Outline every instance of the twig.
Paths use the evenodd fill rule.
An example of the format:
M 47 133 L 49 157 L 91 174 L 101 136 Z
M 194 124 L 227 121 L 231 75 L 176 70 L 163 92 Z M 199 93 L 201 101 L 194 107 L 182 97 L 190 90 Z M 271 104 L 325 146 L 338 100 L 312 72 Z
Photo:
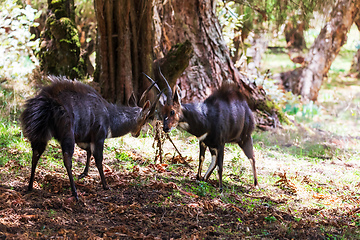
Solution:
M 183 160 L 183 158 L 180 152 L 175 145 L 170 137 L 168 133 L 166 133 L 166 138 L 169 139 L 169 140 L 172 144 L 174 147 L 176 151 L 180 156 L 182 158 Z
M 160 121 L 158 121 L 156 122 L 155 133 L 153 145 L 153 149 L 156 143 L 156 150 L 154 163 L 156 163 L 158 156 L 160 160 L 160 163 L 162 163 L 162 154 L 163 150 L 162 149 L 163 141 L 165 141 L 164 135 L 162 129 L 161 131 L 162 126 Z
M 163 209 L 164 211 L 160 220 L 160 224 L 163 220 L 166 212 L 166 209 L 163 205 Z
M 180 157 L 183 161 L 185 165 L 186 166 L 191 169 L 193 170 L 193 168 L 187 163 L 185 157 L 184 159 L 180 152 L 177 148 L 176 146 L 170 137 L 168 133 L 166 133 L 166 138 L 169 139 L 170 143 L 171 142 L 174 147 L 176 151 L 179 155 Z

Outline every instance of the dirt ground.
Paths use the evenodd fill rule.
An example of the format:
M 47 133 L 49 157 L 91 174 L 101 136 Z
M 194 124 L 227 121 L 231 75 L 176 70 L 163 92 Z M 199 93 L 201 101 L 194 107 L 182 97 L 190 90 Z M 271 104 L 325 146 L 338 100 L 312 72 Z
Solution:
M 335 211 L 321 219 L 313 217 L 318 209 L 309 209 L 303 212 L 302 219 L 293 213 L 279 210 L 279 206 L 287 203 L 280 198 L 276 200 L 263 194 L 253 192 L 251 186 L 232 186 L 233 192 L 213 197 L 207 193 L 203 196 L 190 191 L 195 184 L 202 184 L 195 181 L 195 172 L 184 166 L 170 168 L 168 164 L 135 165 L 133 169 L 116 171 L 111 161 L 105 162 L 105 175 L 111 190 L 102 190 L 97 171 L 93 168 L 88 177 L 76 182 L 80 199 L 77 203 L 71 196 L 68 178 L 64 171 L 50 170 L 41 166 L 37 168 L 34 189 L 30 194 L 26 190 L 30 169 L 10 160 L 1 170 L 0 201 L 0 239 L 166 239 L 338 239 L 333 236 L 344 236 L 344 232 L 349 236 L 360 236 L 354 221 L 354 214 L 360 213 L 360 208 L 345 212 Z M 243 199 L 257 199 L 256 205 Z M 83 170 L 74 168 L 74 172 L 77 176 Z M 78 157 L 85 162 L 85 156 Z M 210 183 L 217 186 L 215 181 Z

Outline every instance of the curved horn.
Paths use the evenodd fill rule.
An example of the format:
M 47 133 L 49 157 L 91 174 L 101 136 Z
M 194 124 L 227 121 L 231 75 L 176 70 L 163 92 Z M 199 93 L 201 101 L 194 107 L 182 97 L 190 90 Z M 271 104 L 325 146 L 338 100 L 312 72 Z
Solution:
M 172 101 L 173 93 L 171 88 L 168 83 L 168 82 L 164 76 L 161 71 L 160 66 L 159 67 L 159 71 L 161 76 L 164 80 L 166 84 L 167 88 L 167 95 L 166 93 L 167 99 L 167 103 L 168 105 L 172 105 Z
M 160 93 L 161 91 L 157 84 L 153 79 L 143 72 L 141 73 L 143 74 L 148 78 L 150 82 L 155 84 L 155 86 Z
M 150 116 L 152 116 L 155 112 L 156 107 L 157 103 L 159 100 L 161 96 L 165 90 L 164 88 L 157 96 L 155 100 L 152 104 L 151 108 L 149 109 L 151 109 L 149 115 Z
M 157 82 L 153 82 L 143 93 L 141 96 L 140 100 L 139 101 L 139 105 L 141 103 L 143 99 L 146 95 L 156 83 Z

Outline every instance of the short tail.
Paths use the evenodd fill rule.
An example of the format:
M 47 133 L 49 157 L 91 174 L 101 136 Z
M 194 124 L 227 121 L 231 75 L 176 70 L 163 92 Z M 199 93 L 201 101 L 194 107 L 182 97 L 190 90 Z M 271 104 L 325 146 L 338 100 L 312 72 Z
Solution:
M 51 128 L 53 124 L 53 116 L 54 104 L 52 100 L 40 94 L 28 100 L 25 105 L 25 109 L 21 115 L 20 118 L 21 123 L 24 135 L 26 137 L 33 143 L 40 142 L 46 142 L 51 139 L 52 135 L 51 134 Z

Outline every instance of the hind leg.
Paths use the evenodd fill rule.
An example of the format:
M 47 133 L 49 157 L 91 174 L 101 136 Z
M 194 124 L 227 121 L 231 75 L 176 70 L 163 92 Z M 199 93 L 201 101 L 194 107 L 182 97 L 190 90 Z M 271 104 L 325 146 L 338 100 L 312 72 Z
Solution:
M 256 169 L 255 164 L 255 160 L 253 148 L 253 142 L 251 137 L 247 139 L 238 143 L 240 147 L 241 147 L 245 154 L 247 156 L 251 163 L 252 167 L 253 176 L 254 180 L 254 186 L 257 186 L 258 184 Z
M 81 179 L 87 176 L 88 176 L 89 167 L 91 158 L 91 154 L 92 154 L 90 149 L 86 149 L 87 153 L 87 159 L 85 168 L 83 172 L 83 174 L 82 172 L 79 176 L 79 179 Z
M 198 172 L 196 178 L 198 180 L 202 180 L 201 174 L 202 170 L 203 163 L 205 158 L 205 152 L 207 147 L 204 142 L 200 141 L 199 144 L 199 161 Z
M 28 187 L 28 191 L 31 191 L 33 188 L 33 184 L 35 175 L 35 171 L 40 157 L 45 150 L 47 143 L 48 142 L 41 142 L 37 143 L 31 143 L 33 155 L 32 153 L 32 163 L 31 174 Z
M 61 145 L 63 154 L 63 159 L 65 167 L 67 171 L 70 182 L 70 183 L 72 194 L 76 199 L 77 200 L 78 200 L 78 196 L 73 177 L 72 172 L 72 158 L 74 150 L 75 142 L 73 137 L 67 137 L 69 138 L 65 138 L 61 141 Z
M 204 176 L 204 180 L 207 181 L 208 181 L 209 178 L 211 174 L 215 168 L 217 164 L 217 160 L 218 150 L 215 148 L 208 148 L 210 149 L 211 157 L 211 163 L 207 171 Z
M 220 145 L 222 146 L 218 147 L 217 162 L 218 169 L 219 183 L 219 188 L 222 193 L 223 187 L 222 180 L 223 166 L 224 150 L 224 145 Z
M 93 154 L 93 155 L 95 159 L 97 169 L 98 169 L 102 184 L 104 189 L 109 189 L 109 186 L 107 185 L 103 170 L 103 164 L 102 166 L 103 158 L 103 153 L 104 139 L 101 140 L 100 140 L 95 144 L 95 148 Z

